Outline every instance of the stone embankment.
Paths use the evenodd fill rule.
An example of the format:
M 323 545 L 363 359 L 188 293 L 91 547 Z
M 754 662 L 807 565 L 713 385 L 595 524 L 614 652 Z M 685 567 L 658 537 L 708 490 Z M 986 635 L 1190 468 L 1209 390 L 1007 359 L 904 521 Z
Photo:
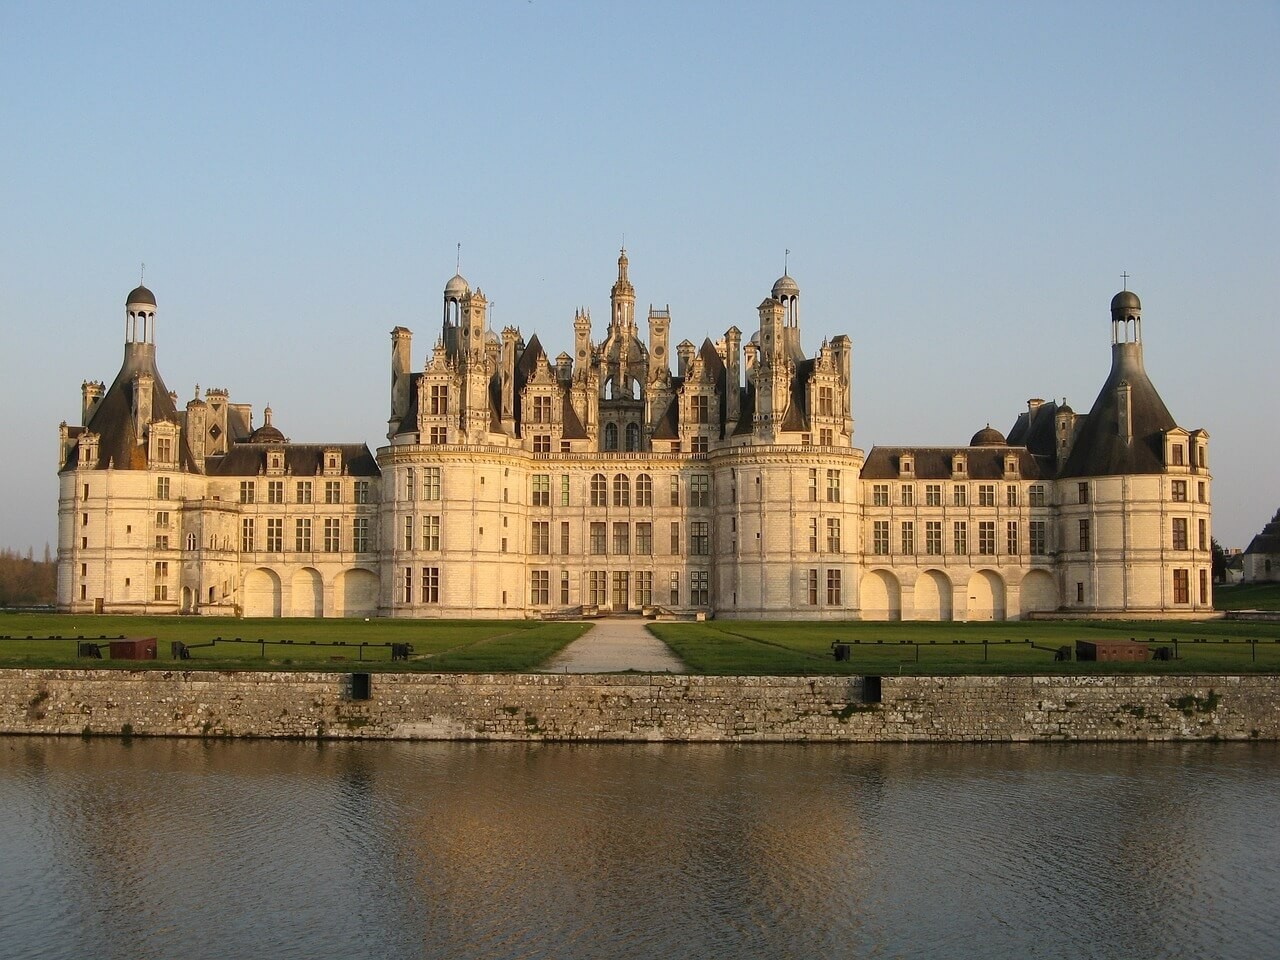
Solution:
M 379 674 L 0 669 L 0 733 L 20 734 L 342 738 L 449 740 L 746 742 L 1280 740 L 1280 676 L 938 677 L 775 677 Z

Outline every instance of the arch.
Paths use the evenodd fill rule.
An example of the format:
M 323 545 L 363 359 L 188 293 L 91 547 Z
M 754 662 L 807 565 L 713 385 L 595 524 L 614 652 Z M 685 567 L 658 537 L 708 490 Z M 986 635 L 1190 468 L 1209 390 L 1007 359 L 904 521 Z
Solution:
M 613 479 L 613 505 L 623 507 L 630 505 L 630 481 L 628 475 L 621 473 L 617 473 Z
M 1020 615 L 1024 616 L 1029 613 L 1041 611 L 1052 611 L 1057 609 L 1060 604 L 1057 585 L 1054 579 L 1048 572 L 1040 570 L 1032 570 L 1022 579 L 1020 587 Z
M 335 615 L 343 617 L 366 617 L 377 615 L 379 584 L 378 576 L 369 570 L 359 569 L 349 569 L 341 572 L 335 580 L 334 593 Z
M 953 619 L 953 586 L 946 574 L 938 570 L 927 570 L 917 580 L 914 592 L 914 620 L 949 621 Z
M 592 475 L 590 483 L 590 505 L 594 507 L 603 507 L 607 505 L 607 482 L 604 474 L 598 473 Z
M 610 422 L 605 425 L 604 440 L 604 449 L 607 451 L 617 451 L 619 442 L 618 437 L 618 428 L 615 422 Z
M 625 439 L 625 449 L 629 452 L 635 452 L 640 450 L 640 429 L 637 423 L 631 422 L 626 425 Z
M 282 613 L 282 593 L 280 577 L 273 571 L 265 568 L 257 568 L 249 573 L 245 578 L 243 614 L 247 617 L 280 617 Z
M 290 615 L 296 617 L 323 617 L 323 596 L 324 590 L 321 575 L 314 568 L 304 567 L 294 573 L 291 586 L 291 608 Z
M 900 620 L 902 616 L 901 605 L 901 590 L 897 578 L 887 570 L 871 570 L 863 576 L 860 589 L 860 600 L 862 619 L 871 620 Z
M 968 602 L 966 619 L 979 621 L 1000 620 L 1006 619 L 1006 592 L 1004 582 L 1000 575 L 990 570 L 978 570 L 970 577 L 968 585 Z

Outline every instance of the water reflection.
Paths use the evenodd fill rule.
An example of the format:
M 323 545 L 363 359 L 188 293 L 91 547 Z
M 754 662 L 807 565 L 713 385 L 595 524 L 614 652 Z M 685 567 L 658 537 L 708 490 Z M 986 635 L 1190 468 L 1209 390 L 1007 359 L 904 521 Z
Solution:
M 1276 745 L 1064 745 L 732 747 L 702 745 L 582 746 L 135 741 L 0 738 L 0 953 L 36 957 L 672 957 L 737 956 L 1246 957 L 1280 955 L 1280 935 L 1263 898 L 1280 877 L 1275 824 L 1280 808 Z

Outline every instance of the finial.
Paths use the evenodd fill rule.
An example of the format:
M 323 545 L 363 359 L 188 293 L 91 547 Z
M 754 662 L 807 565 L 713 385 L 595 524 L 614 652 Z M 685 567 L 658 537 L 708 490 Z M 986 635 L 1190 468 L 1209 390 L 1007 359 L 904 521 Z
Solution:
M 140 285 L 144 285 L 145 275 L 145 262 L 140 263 Z
M 461 245 L 459 241 L 457 247 L 455 267 L 455 274 L 460 276 L 460 251 Z
M 194 399 L 199 400 L 200 395 L 200 391 L 199 384 L 195 383 Z
M 789 269 L 789 249 L 785 249 L 784 256 L 784 276 L 789 275 L 788 271 Z
M 1130 275 L 1128 275 L 1126 271 L 1122 273 L 1123 289 L 1125 291 L 1127 291 L 1127 281 Z

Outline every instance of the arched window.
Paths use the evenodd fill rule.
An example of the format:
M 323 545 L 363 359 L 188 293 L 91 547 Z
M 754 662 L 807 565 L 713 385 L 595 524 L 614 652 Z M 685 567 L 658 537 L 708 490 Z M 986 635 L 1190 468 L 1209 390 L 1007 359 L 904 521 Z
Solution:
M 616 423 L 609 422 L 605 428 L 605 442 L 604 449 L 608 451 L 616 451 L 618 448 L 618 429 Z
M 636 497 L 636 506 L 641 507 L 652 506 L 653 485 L 651 476 L 643 473 L 637 476 L 635 489 Z
M 640 430 L 639 425 L 633 422 L 626 425 L 626 450 L 633 452 L 640 450 Z
M 630 485 L 629 478 L 624 474 L 620 473 L 614 476 L 613 485 L 613 503 L 615 507 L 624 507 L 630 505 Z
M 186 549 L 193 552 L 196 548 L 196 535 L 193 533 L 188 533 L 186 537 Z
M 602 507 L 607 505 L 607 484 L 606 477 L 602 474 L 597 473 L 592 476 L 590 485 L 591 495 L 591 506 L 596 507 Z

